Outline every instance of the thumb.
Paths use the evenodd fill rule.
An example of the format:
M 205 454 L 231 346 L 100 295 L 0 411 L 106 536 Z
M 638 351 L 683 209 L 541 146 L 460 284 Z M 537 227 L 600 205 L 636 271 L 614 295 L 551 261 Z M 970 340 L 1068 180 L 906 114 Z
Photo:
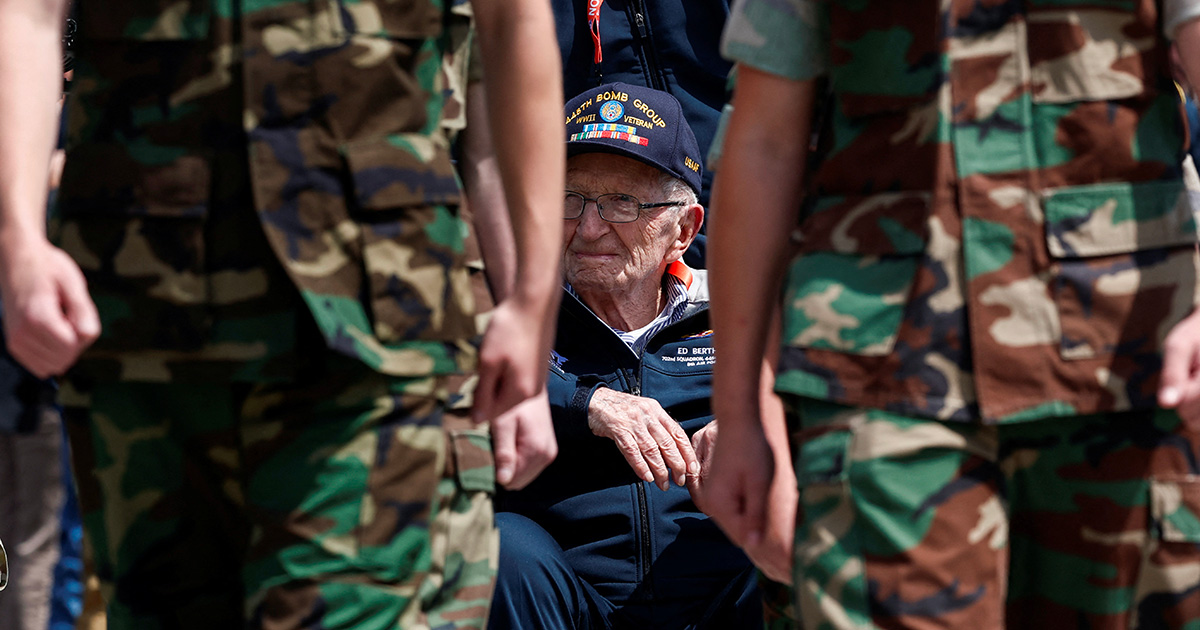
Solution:
M 1181 343 L 1169 338 L 1166 344 L 1158 396 L 1159 404 L 1166 408 L 1174 408 L 1181 402 L 1186 384 L 1189 378 L 1193 360 L 1191 344 Z
M 514 414 L 509 413 L 496 418 L 492 423 L 492 434 L 497 483 L 502 486 L 506 486 L 512 482 L 515 473 L 516 455 L 516 424 Z
M 97 338 L 100 332 L 100 322 L 97 310 L 87 290 L 86 284 L 80 274 L 70 274 L 61 281 L 60 294 L 64 313 L 82 343 L 89 344 Z

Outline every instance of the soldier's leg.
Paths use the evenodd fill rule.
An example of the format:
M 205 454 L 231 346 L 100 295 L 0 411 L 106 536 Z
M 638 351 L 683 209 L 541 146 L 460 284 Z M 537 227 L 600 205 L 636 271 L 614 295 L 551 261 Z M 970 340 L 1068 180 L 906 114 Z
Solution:
M 406 380 L 384 377 L 352 361 L 331 358 L 323 371 L 287 385 L 258 385 L 244 401 L 242 433 L 246 468 L 246 498 L 254 529 L 244 573 L 248 610 L 254 626 L 370 630 L 420 628 L 399 623 L 407 607 L 419 605 L 418 594 L 434 566 L 429 527 L 436 514 L 436 490 L 445 464 L 445 439 L 441 425 L 446 397 L 437 391 L 434 379 Z
M 446 414 L 443 427 L 447 446 L 446 466 L 437 488 L 437 511 L 430 524 L 432 570 L 419 590 L 417 606 L 410 605 L 402 619 L 401 627 L 426 627 L 444 630 L 481 630 L 485 628 L 496 579 L 500 542 L 494 514 L 495 471 L 490 432 L 487 426 L 475 427 L 469 416 L 469 407 L 457 407 Z
M 798 618 L 792 595 L 792 590 L 788 585 L 776 582 L 760 574 L 758 578 L 763 610 L 763 630 L 800 630 Z
M 1009 628 L 1069 630 L 1075 628 L 1102 630 L 1195 628 L 1200 622 L 1200 476 L 1200 435 L 1186 430 L 1172 411 L 1146 411 L 1068 418 L 1057 418 L 1002 427 L 1001 432 L 1001 462 L 1009 481 L 1012 556 L 1008 608 Z
M 1005 512 L 998 492 L 999 476 L 995 463 L 996 439 L 993 429 L 912 418 L 877 410 L 849 408 L 810 400 L 787 400 L 793 414 L 796 467 L 801 494 L 795 557 L 795 582 L 801 620 L 804 628 L 948 628 L 995 629 L 1001 627 L 1007 557 Z
M 240 570 L 248 532 L 241 505 L 238 472 L 239 450 L 231 412 L 236 396 L 229 386 L 130 384 L 99 385 L 86 396 L 72 391 L 63 392 L 71 443 L 84 527 L 108 604 L 108 629 L 238 628 L 243 624 Z

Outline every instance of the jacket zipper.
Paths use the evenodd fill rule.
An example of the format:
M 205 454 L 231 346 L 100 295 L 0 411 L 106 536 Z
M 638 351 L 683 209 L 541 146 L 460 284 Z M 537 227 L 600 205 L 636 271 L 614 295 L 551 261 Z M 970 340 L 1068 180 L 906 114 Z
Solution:
M 650 521 L 644 481 L 636 484 L 641 532 L 639 544 L 639 560 L 641 567 L 642 588 L 646 594 L 646 599 L 653 599 L 653 586 L 649 580 L 651 558 L 650 529 Z
M 646 495 L 645 482 L 639 480 L 636 484 L 641 537 L 638 542 L 642 586 L 645 590 L 648 598 L 653 599 L 653 588 L 648 579 L 650 571 L 652 550 L 651 545 L 651 529 L 648 501 Z M 629 385 L 630 393 L 635 396 L 641 396 L 641 362 L 639 358 L 638 365 L 629 374 Z
M 650 87 L 662 91 L 668 91 L 665 80 L 663 79 L 657 59 L 657 53 L 650 37 L 645 14 L 645 5 L 644 0 L 633 0 L 631 4 L 634 11 L 634 20 L 638 35 L 643 60 L 646 64 L 647 76 Z

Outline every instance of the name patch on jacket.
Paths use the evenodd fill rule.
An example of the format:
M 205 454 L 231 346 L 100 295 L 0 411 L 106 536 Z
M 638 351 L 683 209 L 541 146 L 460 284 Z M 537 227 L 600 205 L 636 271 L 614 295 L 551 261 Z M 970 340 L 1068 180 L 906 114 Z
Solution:
M 689 347 L 683 346 L 675 349 L 675 354 L 664 354 L 660 359 L 665 363 L 675 363 L 679 364 L 683 367 L 705 367 L 712 366 L 715 362 L 715 350 L 711 347 Z

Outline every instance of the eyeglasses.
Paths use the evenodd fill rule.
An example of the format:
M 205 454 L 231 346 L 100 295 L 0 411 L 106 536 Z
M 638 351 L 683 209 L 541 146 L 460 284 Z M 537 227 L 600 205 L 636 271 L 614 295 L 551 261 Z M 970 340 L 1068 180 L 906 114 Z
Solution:
M 571 191 L 565 191 L 564 206 L 564 220 L 573 220 L 581 217 L 588 201 L 595 202 L 600 218 L 611 223 L 629 223 L 638 219 L 642 210 L 646 209 L 685 205 L 683 201 L 652 203 L 642 204 L 637 198 L 627 194 L 613 193 L 599 195 L 595 198 L 589 198 L 579 193 Z

